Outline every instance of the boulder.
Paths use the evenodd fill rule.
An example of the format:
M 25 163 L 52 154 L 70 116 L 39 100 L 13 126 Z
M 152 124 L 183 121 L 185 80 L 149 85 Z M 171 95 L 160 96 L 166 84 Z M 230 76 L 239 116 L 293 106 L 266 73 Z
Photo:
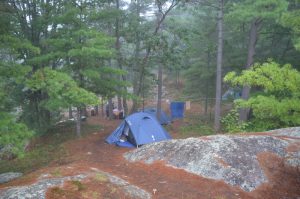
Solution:
M 16 157 L 16 156 L 13 152 L 13 146 L 10 144 L 4 146 L 0 146 L 0 160 L 10 160 Z
M 125 158 L 130 161 L 141 161 L 150 164 L 156 161 L 163 161 L 169 166 L 186 170 L 188 172 L 196 174 L 206 178 L 217 180 L 222 180 L 226 183 L 233 186 L 237 186 L 246 191 L 252 191 L 262 184 L 267 182 L 268 180 L 257 159 L 258 154 L 267 152 L 275 154 L 283 158 L 291 157 L 287 160 L 291 166 L 299 164 L 299 152 L 295 153 L 290 153 L 285 149 L 292 143 L 299 142 L 299 138 L 297 138 L 297 133 L 292 133 L 295 139 L 282 139 L 269 133 L 265 135 L 217 135 L 198 138 L 193 138 L 173 140 L 160 142 L 142 146 L 142 147 L 124 154 Z M 279 132 L 280 136 L 284 136 L 286 134 Z
M 95 168 L 92 168 L 93 172 L 86 172 L 82 174 L 71 176 L 56 178 L 48 178 L 51 176 L 48 174 L 43 174 L 39 177 L 37 182 L 33 184 L 25 186 L 17 186 L 1 189 L 0 190 L 0 198 L 3 199 L 32 199 L 46 199 L 46 191 L 50 188 L 56 186 L 62 186 L 65 181 L 76 180 L 80 181 L 86 178 L 91 177 L 95 177 L 95 175 L 101 175 L 106 179 L 112 184 L 118 187 L 123 190 L 125 195 L 131 198 L 142 199 L 150 199 L 152 198 L 150 193 L 142 189 L 137 186 L 131 184 L 123 179 L 106 172 L 104 172 Z
M 2 184 L 13 180 L 22 176 L 24 175 L 22 173 L 14 172 L 6 172 L 8 173 L 4 173 L 0 174 L 0 184 Z
M 46 197 L 46 192 L 48 188 L 61 185 L 67 180 L 81 180 L 87 176 L 84 175 L 79 175 L 75 176 L 65 177 L 50 179 L 44 179 L 37 182 L 31 185 L 27 186 L 12 187 L 2 190 L 0 190 L 0 198 L 3 199 L 31 199 L 45 199 Z

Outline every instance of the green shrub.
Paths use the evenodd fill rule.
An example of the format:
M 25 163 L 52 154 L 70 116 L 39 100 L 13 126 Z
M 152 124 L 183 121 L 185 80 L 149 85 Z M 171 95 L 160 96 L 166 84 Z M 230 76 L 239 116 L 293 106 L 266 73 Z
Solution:
M 0 147 L 3 148 L 10 146 L 10 151 L 12 154 L 20 157 L 24 155 L 24 150 L 25 146 L 29 141 L 30 138 L 34 135 L 33 131 L 30 131 L 25 124 L 21 123 L 17 123 L 13 117 L 10 114 L 6 113 L 0 113 Z
M 227 115 L 221 119 L 221 123 L 222 125 L 223 131 L 231 133 L 241 132 L 245 132 L 248 126 L 248 124 L 244 122 L 239 122 L 239 114 L 236 109 L 232 109 Z
M 262 92 L 256 95 L 251 96 L 248 100 L 235 100 L 235 108 L 250 108 L 252 111 L 251 125 L 252 129 L 265 130 L 294 126 L 300 126 L 300 72 L 292 68 L 292 66 L 287 64 L 282 67 L 278 64 L 272 61 L 261 64 L 256 64 L 248 70 L 243 71 L 239 76 L 234 72 L 229 73 L 225 76 L 224 80 L 236 86 L 249 86 L 254 87 Z

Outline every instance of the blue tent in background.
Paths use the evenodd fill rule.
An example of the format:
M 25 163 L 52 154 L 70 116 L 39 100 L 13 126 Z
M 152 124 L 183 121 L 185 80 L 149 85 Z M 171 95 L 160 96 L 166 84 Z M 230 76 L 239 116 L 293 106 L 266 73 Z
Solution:
M 170 107 L 171 113 L 171 117 L 172 119 L 179 118 L 183 118 L 184 116 L 185 102 L 171 102 Z
M 161 111 L 159 120 L 160 124 L 165 125 L 170 123 L 171 121 L 168 115 L 162 110 Z M 152 116 L 157 118 L 158 120 L 157 115 L 157 109 L 155 108 L 145 108 L 143 112 L 145 112 L 151 114 Z
M 115 144 L 119 146 L 126 147 L 136 147 L 140 145 L 156 142 L 164 140 L 171 139 L 170 135 L 167 132 L 159 123 L 155 117 L 148 113 L 143 112 L 139 112 L 128 116 L 120 125 L 110 136 L 106 138 L 106 142 L 110 144 Z M 122 139 L 126 136 L 126 140 Z
M 241 98 L 242 93 L 241 89 L 237 89 L 229 88 L 222 96 L 222 100 L 231 100 L 229 99 L 233 100 Z

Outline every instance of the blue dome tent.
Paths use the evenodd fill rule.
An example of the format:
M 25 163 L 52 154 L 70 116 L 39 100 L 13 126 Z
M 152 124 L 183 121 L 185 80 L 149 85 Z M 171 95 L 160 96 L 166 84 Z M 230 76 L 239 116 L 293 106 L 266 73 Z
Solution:
M 162 110 L 161 109 L 160 116 L 159 120 L 160 124 L 165 125 L 169 124 L 170 122 L 171 124 L 171 121 L 167 114 Z M 155 108 L 145 108 L 143 112 L 149 113 L 150 114 L 154 117 L 158 119 L 157 116 L 157 109 Z
M 110 136 L 106 138 L 106 142 L 110 144 L 115 144 L 119 146 L 126 147 L 137 147 L 140 145 L 156 142 L 164 140 L 171 139 L 170 135 L 167 132 L 159 123 L 155 117 L 148 113 L 143 112 L 139 112 L 128 116 Z

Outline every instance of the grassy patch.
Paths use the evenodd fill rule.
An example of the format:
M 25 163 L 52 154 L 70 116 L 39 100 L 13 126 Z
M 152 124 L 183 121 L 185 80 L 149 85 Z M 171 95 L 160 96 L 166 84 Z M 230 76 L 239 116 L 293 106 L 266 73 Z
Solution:
M 75 187 L 76 185 L 76 187 L 78 191 L 81 191 L 87 188 L 83 185 L 85 184 L 83 184 L 79 181 L 77 180 L 72 181 L 71 182 Z
M 55 196 L 61 196 L 66 192 L 64 190 L 59 187 L 55 187 L 51 189 L 51 193 Z
M 197 118 L 185 118 L 181 126 L 179 127 L 178 132 L 179 133 L 181 138 L 194 137 L 211 135 L 214 134 L 214 131 L 211 124 L 209 123 L 207 123 Z
M 185 135 L 201 136 L 205 136 L 214 134 L 214 132 L 212 128 L 211 127 L 204 124 L 193 124 L 191 125 L 185 125 L 181 127 L 180 128 L 180 132 Z
M 226 197 L 222 196 L 216 196 L 215 199 L 226 199 Z
M 82 193 L 82 197 L 84 198 L 91 199 L 96 199 L 101 198 L 99 193 L 95 191 L 89 191 L 91 192 Z
M 56 168 L 55 170 L 51 172 L 52 175 L 56 177 L 61 177 L 62 176 L 61 172 L 59 168 Z
M 50 189 L 47 195 L 47 198 L 79 198 L 80 193 L 79 193 L 76 191 L 65 189 L 58 187 L 54 187 Z
M 25 153 L 24 157 L 11 160 L 0 160 L 0 173 L 9 172 L 19 172 L 28 173 L 49 165 L 51 162 L 55 162 L 56 164 L 60 165 L 68 163 L 67 157 L 68 155 L 67 151 L 64 146 L 63 143 L 69 140 L 77 139 L 76 135 L 75 122 L 66 122 L 68 123 L 61 124 L 53 128 L 47 133 L 39 137 L 36 137 L 34 141 L 32 141 L 29 151 Z M 89 125 L 83 122 L 82 129 L 82 137 L 101 129 L 101 126 L 97 125 Z
M 97 174 L 96 172 L 95 178 L 94 176 L 95 180 L 96 180 L 100 182 L 107 182 L 108 181 L 107 177 L 103 174 L 98 172 Z

